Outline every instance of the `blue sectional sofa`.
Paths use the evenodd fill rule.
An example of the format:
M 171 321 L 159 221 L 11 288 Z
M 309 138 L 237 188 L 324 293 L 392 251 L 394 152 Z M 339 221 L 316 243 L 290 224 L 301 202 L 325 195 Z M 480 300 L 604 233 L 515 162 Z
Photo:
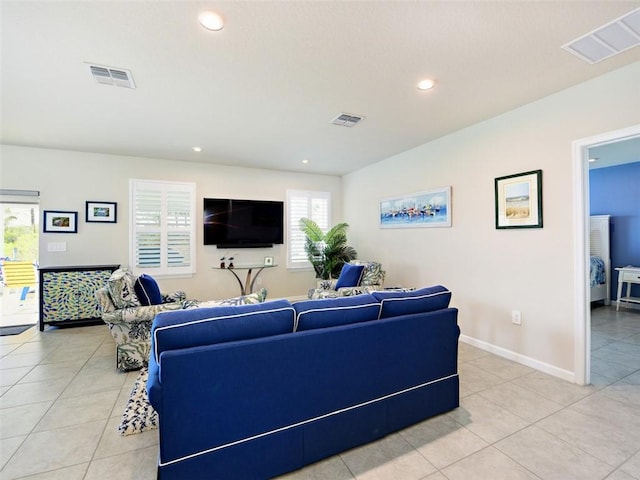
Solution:
M 457 371 L 458 326 L 457 309 L 448 307 L 452 293 L 441 285 L 408 292 L 378 292 L 351 297 L 304 301 L 292 304 L 283 299 L 255 305 L 203 308 L 159 313 L 153 322 L 151 355 L 147 388 L 150 402 L 158 413 L 160 425 L 159 479 L 261 479 L 276 476 L 373 440 L 459 406 L 459 383 Z

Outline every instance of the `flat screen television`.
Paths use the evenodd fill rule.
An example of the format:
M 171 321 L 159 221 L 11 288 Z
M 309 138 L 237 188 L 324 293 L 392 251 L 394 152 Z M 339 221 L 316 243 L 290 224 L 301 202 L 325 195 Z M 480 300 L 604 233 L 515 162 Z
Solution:
M 216 245 L 220 248 L 246 248 L 266 247 L 283 243 L 283 218 L 284 206 L 282 201 L 275 201 L 221 199 L 205 198 L 203 211 L 204 219 L 204 245 Z

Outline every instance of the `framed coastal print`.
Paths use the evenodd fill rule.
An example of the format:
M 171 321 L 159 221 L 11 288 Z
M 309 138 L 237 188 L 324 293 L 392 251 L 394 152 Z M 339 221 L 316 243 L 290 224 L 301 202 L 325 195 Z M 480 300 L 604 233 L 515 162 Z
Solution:
M 86 201 L 86 222 L 107 223 L 117 223 L 117 203 L 113 202 L 106 202 Z
M 43 211 L 43 232 L 48 233 L 77 233 L 77 219 L 78 213 L 76 212 L 62 211 Z
M 379 228 L 404 228 L 427 227 L 451 227 L 451 187 L 449 186 L 425 191 L 382 199 L 379 206 Z
M 542 170 L 537 170 L 501 177 L 495 179 L 495 215 L 496 229 L 527 228 L 543 228 L 542 193 Z

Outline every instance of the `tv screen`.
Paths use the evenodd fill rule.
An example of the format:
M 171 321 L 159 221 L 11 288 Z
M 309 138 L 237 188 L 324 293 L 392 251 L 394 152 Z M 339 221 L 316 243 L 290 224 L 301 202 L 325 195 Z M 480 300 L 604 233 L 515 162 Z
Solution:
M 266 247 L 283 243 L 283 202 L 279 201 L 216 199 L 204 198 L 204 245 L 216 245 L 221 248 L 239 248 Z

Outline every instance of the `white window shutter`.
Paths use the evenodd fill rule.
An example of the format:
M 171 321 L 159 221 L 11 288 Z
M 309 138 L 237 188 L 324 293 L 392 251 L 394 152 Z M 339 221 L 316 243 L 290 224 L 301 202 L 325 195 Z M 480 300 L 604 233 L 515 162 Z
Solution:
M 327 231 L 330 224 L 330 192 L 305 191 L 287 190 L 288 247 L 287 268 L 311 268 L 305 250 L 305 242 L 306 236 L 300 228 L 299 223 L 300 219 L 305 217 L 314 220 L 323 231 Z
M 132 210 L 131 215 L 131 266 L 136 274 L 147 272 L 156 275 L 182 275 L 195 273 L 195 183 L 161 182 L 138 180 L 130 180 Z

